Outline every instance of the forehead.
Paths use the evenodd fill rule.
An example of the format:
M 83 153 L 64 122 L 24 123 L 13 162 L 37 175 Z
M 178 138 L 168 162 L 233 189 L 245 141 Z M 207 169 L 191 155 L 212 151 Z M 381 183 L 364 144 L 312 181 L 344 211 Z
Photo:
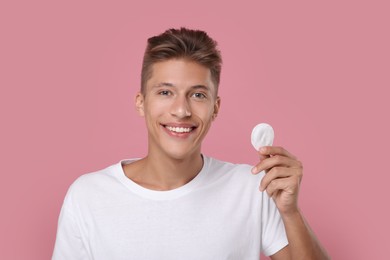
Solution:
M 216 91 L 216 88 L 213 83 L 210 70 L 206 67 L 196 62 L 183 59 L 172 59 L 155 63 L 151 67 L 152 71 L 150 79 L 146 82 L 147 89 L 162 83 L 168 83 L 181 88 L 190 87 L 194 86 L 199 85 L 207 86 L 212 91 Z

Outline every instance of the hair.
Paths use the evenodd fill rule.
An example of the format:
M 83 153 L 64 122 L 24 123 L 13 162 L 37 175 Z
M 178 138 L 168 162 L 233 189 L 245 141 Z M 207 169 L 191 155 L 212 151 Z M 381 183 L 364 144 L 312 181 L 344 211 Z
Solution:
M 146 87 L 146 83 L 152 76 L 152 65 L 155 63 L 172 59 L 186 59 L 197 63 L 204 66 L 210 70 L 211 74 L 211 78 L 216 87 L 217 91 L 219 86 L 222 60 L 220 52 L 217 47 L 217 42 L 208 36 L 206 32 L 199 30 L 193 30 L 185 28 L 178 29 L 169 29 L 160 35 L 149 38 L 143 59 L 141 78 L 141 93 L 145 94 Z

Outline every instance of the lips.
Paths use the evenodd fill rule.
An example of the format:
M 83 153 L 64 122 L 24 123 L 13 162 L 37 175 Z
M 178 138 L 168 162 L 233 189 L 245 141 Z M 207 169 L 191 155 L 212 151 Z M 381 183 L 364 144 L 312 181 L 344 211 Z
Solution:
M 170 132 L 176 134 L 186 134 L 191 132 L 197 127 L 190 125 L 177 125 L 170 124 L 168 125 L 161 125 Z
M 187 133 L 191 131 L 192 129 L 193 128 L 177 127 L 166 126 L 167 129 L 172 132 L 181 133 Z

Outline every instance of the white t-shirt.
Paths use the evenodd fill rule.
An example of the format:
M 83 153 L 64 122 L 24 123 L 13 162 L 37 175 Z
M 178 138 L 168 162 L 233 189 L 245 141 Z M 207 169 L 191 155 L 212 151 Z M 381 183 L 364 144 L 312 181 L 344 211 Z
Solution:
M 274 203 L 265 192 L 259 192 L 260 181 L 264 174 L 251 175 L 251 166 L 226 163 L 204 156 L 204 164 L 200 173 L 191 181 L 185 185 L 171 191 L 155 191 L 144 188 L 125 176 L 122 166 L 135 160 L 124 160 L 103 170 L 81 176 L 71 185 L 65 198 L 59 219 L 57 237 L 53 255 L 53 260 L 73 260 L 80 259 L 111 260 L 130 259 L 143 260 L 210 259 L 214 260 L 235 259 L 259 259 L 261 250 L 265 255 L 272 255 L 288 244 L 282 220 Z

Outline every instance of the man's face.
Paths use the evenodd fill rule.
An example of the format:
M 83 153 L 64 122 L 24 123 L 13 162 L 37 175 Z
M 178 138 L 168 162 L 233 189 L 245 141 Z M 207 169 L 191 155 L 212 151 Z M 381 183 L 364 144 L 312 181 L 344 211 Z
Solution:
M 220 100 L 217 96 L 216 86 L 212 83 L 210 70 L 200 64 L 190 61 L 182 59 L 173 59 L 156 63 L 152 67 L 152 76 L 146 83 L 145 94 L 138 93 L 136 99 L 136 105 L 140 115 L 145 117 L 148 130 L 149 148 L 149 153 L 163 154 L 175 159 L 183 159 L 195 154 L 200 153 L 201 143 L 210 128 L 211 124 L 217 113 L 220 105 Z

